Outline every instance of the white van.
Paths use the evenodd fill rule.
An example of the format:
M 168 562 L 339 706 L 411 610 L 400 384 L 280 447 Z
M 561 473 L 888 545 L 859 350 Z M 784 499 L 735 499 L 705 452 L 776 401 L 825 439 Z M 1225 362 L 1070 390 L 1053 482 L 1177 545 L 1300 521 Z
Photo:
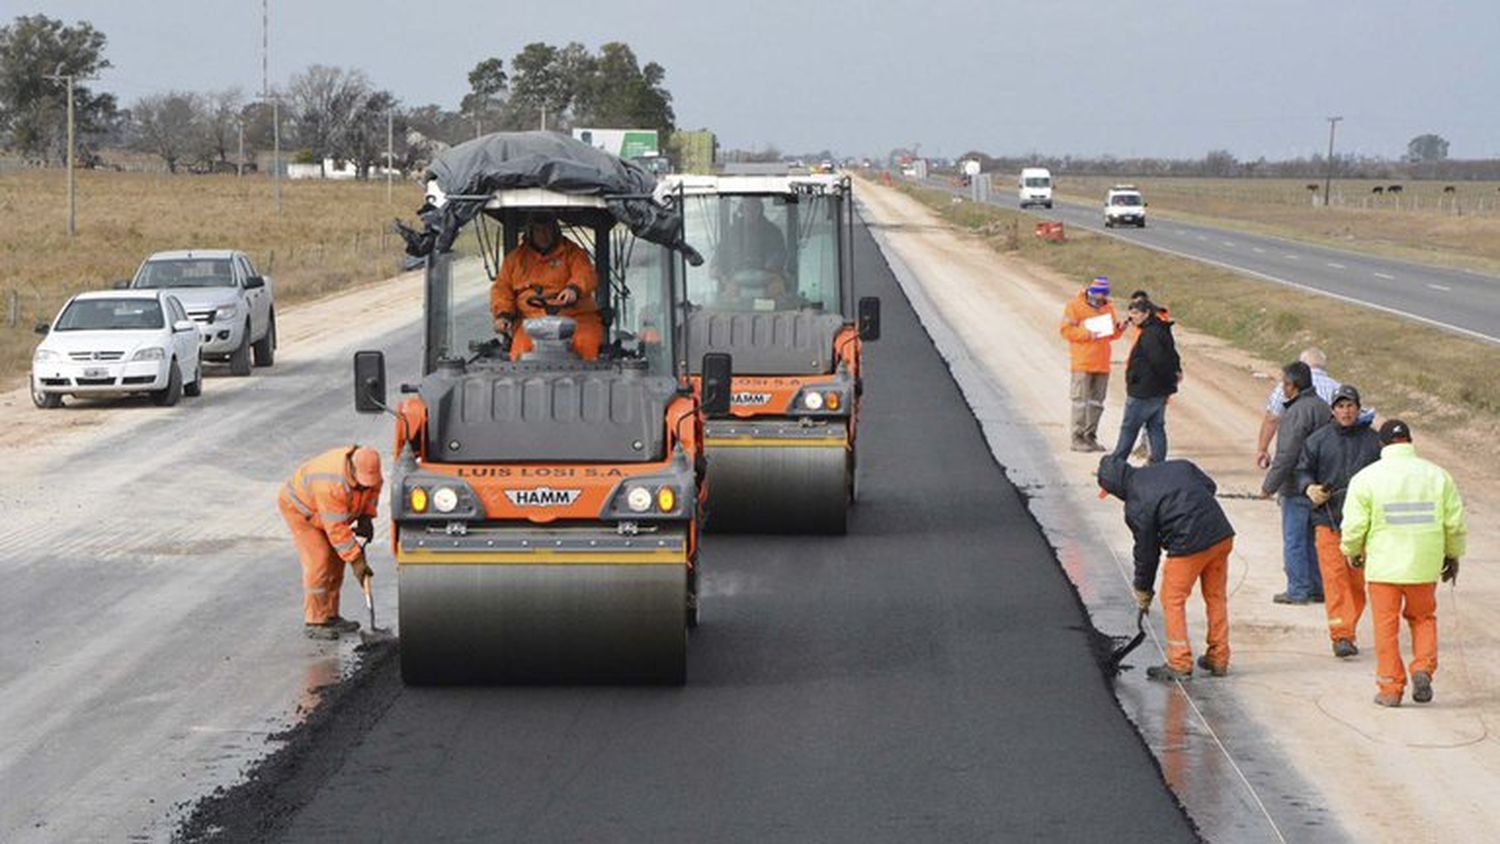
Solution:
M 1049 209 L 1053 207 L 1053 189 L 1050 171 L 1045 168 L 1024 168 L 1021 172 L 1019 180 L 1019 206 L 1024 209 L 1032 205 L 1041 205 Z
M 1107 191 L 1104 209 L 1104 223 L 1107 228 L 1123 225 L 1132 225 L 1143 228 L 1146 226 L 1146 204 L 1138 188 L 1133 185 L 1116 185 Z

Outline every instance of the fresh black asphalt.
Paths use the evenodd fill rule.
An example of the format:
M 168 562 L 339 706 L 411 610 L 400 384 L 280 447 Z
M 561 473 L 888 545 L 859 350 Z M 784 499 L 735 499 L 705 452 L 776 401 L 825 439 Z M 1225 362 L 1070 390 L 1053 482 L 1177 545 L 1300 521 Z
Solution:
M 703 618 L 689 645 L 689 680 L 684 688 L 405 688 L 388 658 L 345 689 L 250 784 L 209 801 L 190 833 L 225 824 L 222 839 L 413 841 L 1194 841 L 1196 834 L 1160 778 L 1155 762 L 1119 708 L 1098 663 L 1099 641 L 1021 496 L 992 460 L 974 418 L 865 230 L 859 228 L 856 253 L 861 292 L 883 298 L 884 337 L 866 346 L 867 384 L 860 438 L 860 497 L 846 537 L 708 536 L 703 549 Z

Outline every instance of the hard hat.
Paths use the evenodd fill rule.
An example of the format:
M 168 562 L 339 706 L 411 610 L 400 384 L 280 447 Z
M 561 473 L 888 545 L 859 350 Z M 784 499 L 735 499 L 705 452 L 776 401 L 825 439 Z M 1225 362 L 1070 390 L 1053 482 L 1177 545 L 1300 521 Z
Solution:
M 360 486 L 371 487 L 379 486 L 382 482 L 382 474 L 380 457 L 376 450 L 368 447 L 357 447 L 350 458 L 355 480 Z

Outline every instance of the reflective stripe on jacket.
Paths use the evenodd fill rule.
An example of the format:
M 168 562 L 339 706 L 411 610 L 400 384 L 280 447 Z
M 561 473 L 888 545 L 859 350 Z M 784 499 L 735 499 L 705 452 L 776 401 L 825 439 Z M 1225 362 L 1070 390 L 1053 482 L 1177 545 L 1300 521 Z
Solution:
M 361 552 L 351 526 L 361 516 L 376 516 L 381 486 L 355 489 L 348 462 L 355 445 L 332 449 L 313 458 L 300 466 L 283 488 L 282 495 L 290 501 L 294 508 L 323 530 L 336 553 L 347 562 L 355 560 Z
M 1417 457 L 1413 446 L 1404 442 L 1385 446 L 1378 461 L 1356 473 L 1351 479 L 1343 511 L 1341 551 L 1348 557 L 1364 556 L 1366 581 L 1382 583 L 1414 584 L 1438 582 L 1444 557 L 1461 557 L 1466 551 L 1466 529 L 1461 498 L 1449 473 L 1431 462 Z
M 1098 309 L 1088 304 L 1086 293 L 1081 292 L 1067 302 L 1059 329 L 1060 334 L 1070 342 L 1070 369 L 1075 372 L 1106 373 L 1110 371 L 1111 342 L 1124 334 L 1123 326 L 1117 326 L 1112 335 L 1096 338 L 1082 325 L 1085 320 L 1107 314 L 1114 325 L 1118 323 L 1116 311 L 1106 299 Z

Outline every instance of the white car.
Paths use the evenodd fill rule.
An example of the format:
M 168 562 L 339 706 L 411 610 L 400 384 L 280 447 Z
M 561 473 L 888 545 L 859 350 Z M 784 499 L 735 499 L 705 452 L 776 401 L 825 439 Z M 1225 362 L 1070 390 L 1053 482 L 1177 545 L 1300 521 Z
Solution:
M 1104 209 L 1104 223 L 1107 228 L 1123 225 L 1134 225 L 1143 229 L 1146 225 L 1146 204 L 1139 190 L 1134 185 L 1116 185 L 1107 192 Z
M 52 324 L 39 324 L 36 331 L 46 336 L 34 352 L 31 375 L 31 394 L 36 407 L 48 409 L 61 407 L 64 395 L 148 393 L 158 405 L 173 406 L 182 395 L 201 395 L 202 377 L 199 328 L 174 295 L 155 290 L 114 290 L 77 294 L 65 304 Z
M 1047 168 L 1023 168 L 1018 183 L 1018 198 L 1020 208 L 1025 209 L 1032 205 L 1040 205 L 1051 210 L 1053 206 L 1053 184 L 1050 172 Z
M 249 376 L 252 367 L 273 366 L 277 341 L 273 290 L 270 277 L 259 275 L 247 254 L 236 249 L 160 251 L 146 259 L 126 287 L 141 290 L 166 290 L 179 299 L 191 319 L 197 322 L 202 335 L 204 358 L 228 362 L 232 375 Z

